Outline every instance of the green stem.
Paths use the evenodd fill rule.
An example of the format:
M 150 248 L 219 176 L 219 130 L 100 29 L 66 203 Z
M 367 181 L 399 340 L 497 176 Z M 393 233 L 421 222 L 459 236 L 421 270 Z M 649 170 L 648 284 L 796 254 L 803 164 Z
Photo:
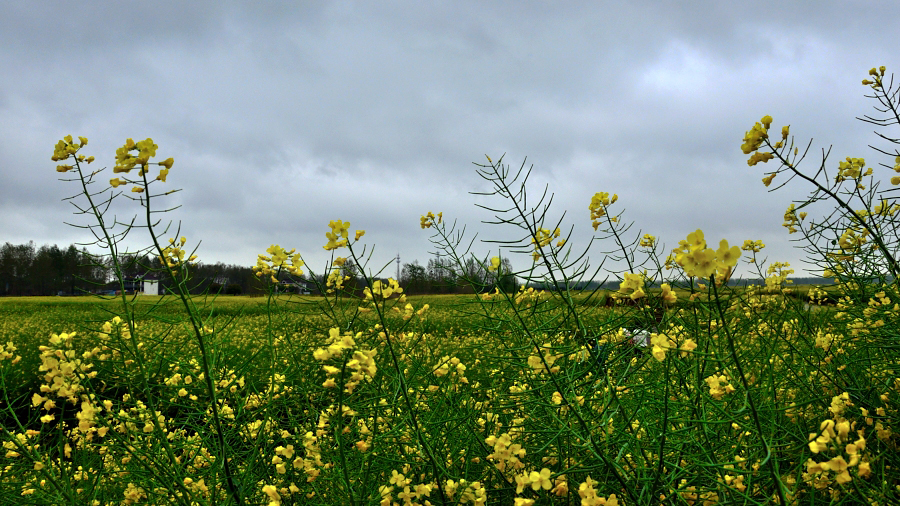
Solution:
M 228 488 L 232 498 L 237 505 L 242 505 L 243 501 L 234 480 L 219 413 L 216 390 L 209 365 L 209 354 L 206 347 L 206 343 L 201 330 L 202 326 L 195 309 L 186 296 L 187 287 L 183 278 L 185 269 L 181 268 L 182 279 L 178 279 L 175 270 L 167 266 L 163 249 L 159 243 L 153 228 L 151 217 L 150 195 L 146 173 L 142 173 L 146 192 L 146 220 L 154 246 L 163 263 L 163 267 L 176 287 L 177 295 L 186 309 L 192 327 L 201 353 L 201 363 L 206 385 L 210 398 L 214 425 L 216 429 L 216 437 L 219 448 L 217 463 L 221 459 Z
M 778 473 L 777 464 L 777 458 L 772 455 L 771 448 L 765 436 L 755 401 L 752 395 L 750 385 L 745 375 L 739 358 L 737 354 L 733 336 L 730 330 L 718 293 L 714 273 L 710 278 L 709 282 L 712 288 L 719 318 L 722 322 L 722 328 L 726 335 L 730 353 L 732 360 L 736 367 L 750 408 L 753 420 L 766 453 L 765 461 L 766 461 L 780 501 L 779 504 L 787 504 L 785 487 Z

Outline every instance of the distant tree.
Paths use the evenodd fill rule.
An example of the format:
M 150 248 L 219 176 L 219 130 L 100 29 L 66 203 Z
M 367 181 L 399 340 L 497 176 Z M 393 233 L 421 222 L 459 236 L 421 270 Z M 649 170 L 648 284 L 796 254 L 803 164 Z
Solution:
M 426 274 L 430 288 L 430 293 L 451 293 L 454 289 L 457 283 L 456 273 L 446 260 L 436 259 L 429 259 L 426 269 Z
M 64 269 L 63 263 L 62 253 L 56 245 L 53 246 L 43 245 L 35 251 L 31 273 L 27 281 L 35 295 L 48 295 L 55 294 L 61 284 L 60 276 L 66 274 L 61 270 Z
M 501 257 L 501 263 L 498 271 L 489 273 L 489 278 L 492 282 L 494 287 L 505 293 L 515 293 L 518 289 L 519 284 L 514 274 L 510 260 L 505 257 Z
M 361 296 L 363 292 L 364 282 L 361 273 L 361 268 L 351 259 L 347 259 L 341 269 L 342 275 L 349 277 L 343 284 L 345 291 Z
M 479 261 L 474 257 L 470 256 L 465 262 L 463 271 L 460 276 L 460 280 L 465 284 L 470 286 L 476 292 L 484 292 L 488 290 L 492 284 L 489 274 L 484 265 L 490 262 L 487 259 Z
M 413 294 L 420 294 L 427 293 L 428 285 L 428 281 L 425 268 L 420 265 L 417 260 L 411 263 L 407 263 L 402 266 L 399 283 L 403 286 L 406 293 Z
M 30 280 L 33 273 L 33 269 L 36 252 L 33 240 L 21 245 L 14 245 L 8 242 L 0 248 L 0 285 L 5 295 L 31 295 L 35 293 L 35 289 Z

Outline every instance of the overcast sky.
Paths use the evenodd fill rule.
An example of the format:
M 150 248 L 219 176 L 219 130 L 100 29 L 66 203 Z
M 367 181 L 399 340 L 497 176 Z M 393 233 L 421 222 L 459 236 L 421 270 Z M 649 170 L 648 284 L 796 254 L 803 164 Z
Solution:
M 510 237 L 510 230 L 479 224 L 492 216 L 475 204 L 504 205 L 468 192 L 486 190 L 472 163 L 504 155 L 511 165 L 534 164 L 530 190 L 537 196 L 546 184 L 554 194 L 552 217 L 566 212 L 563 229 L 574 226 L 573 246 L 583 247 L 591 236 L 588 204 L 595 191 L 615 192 L 634 229 L 660 236 L 668 251 L 690 232 L 701 227 L 710 243 L 763 239 L 769 259 L 801 265 L 802 252 L 793 249 L 781 220 L 786 206 L 810 190 L 799 182 L 770 194 L 760 181 L 766 166 L 748 167 L 740 146 L 744 133 L 765 114 L 773 115 L 776 129 L 788 123 L 799 144 L 814 140 L 807 171 L 819 165 L 821 149 L 834 145 L 829 168 L 848 155 L 879 161 L 868 145 L 876 141 L 871 127 L 853 118 L 874 112 L 861 81 L 873 65 L 896 71 L 900 2 L 519 2 L 183 2 L 18 2 L 0 1 L 0 242 L 68 245 L 91 237 L 62 222 L 84 223 L 62 199 L 78 191 L 74 184 L 58 182 L 51 148 L 66 133 L 91 139 L 84 153 L 98 158 L 92 168 L 108 167 L 98 180 L 110 180 L 115 150 L 128 138 L 152 138 L 159 146 L 158 159 L 175 158 L 165 189 L 182 188 L 167 203 L 182 206 L 170 214 L 204 261 L 249 265 L 272 243 L 297 249 L 319 273 L 328 254 L 323 248 L 329 220 L 346 220 L 376 247 L 372 267 L 388 263 L 399 251 L 402 261 L 426 262 L 432 249 L 418 219 L 426 211 L 443 212 L 483 238 Z M 122 220 L 139 211 L 136 203 L 123 199 L 111 210 Z M 595 244 L 594 263 L 612 243 Z M 490 245 L 475 243 L 475 251 L 487 255 Z M 524 267 L 531 257 L 518 256 L 513 264 Z

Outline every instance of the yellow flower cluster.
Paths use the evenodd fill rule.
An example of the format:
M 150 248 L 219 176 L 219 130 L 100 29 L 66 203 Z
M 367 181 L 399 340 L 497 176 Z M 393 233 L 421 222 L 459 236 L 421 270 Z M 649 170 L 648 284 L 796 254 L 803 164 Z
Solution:
M 334 250 L 348 245 L 349 237 L 348 235 L 350 223 L 339 220 L 330 220 L 329 225 L 331 232 L 326 232 L 327 243 L 323 248 L 327 250 Z
M 74 343 L 75 332 L 71 333 L 52 334 L 49 340 L 49 346 L 39 346 L 41 365 L 38 370 L 44 372 L 44 384 L 40 388 L 43 395 L 35 393 L 32 397 L 32 405 L 36 407 L 42 405 L 42 410 L 49 411 L 56 407 L 53 397 L 62 398 L 75 405 L 80 405 L 81 409 L 75 416 L 79 422 L 78 429 L 83 435 L 99 431 L 94 426 L 96 413 L 104 409 L 94 404 L 93 399 L 83 394 L 85 389 L 82 383 L 82 378 L 94 378 L 97 374 L 89 360 L 102 351 L 97 347 L 80 354 L 75 354 Z M 42 423 L 49 423 L 55 419 L 55 415 L 48 413 L 40 418 Z M 103 429 L 100 435 L 105 435 L 107 429 Z
M 137 165 L 141 165 L 141 173 L 143 174 L 149 162 L 149 159 L 156 156 L 156 151 L 158 147 L 151 138 L 135 143 L 132 138 L 128 138 L 123 146 L 116 150 L 116 164 L 113 169 L 114 173 L 129 172 Z M 131 152 L 136 150 L 136 154 Z
M 770 152 L 764 152 L 756 151 L 750 157 L 747 162 L 749 166 L 753 166 L 760 162 L 765 163 L 774 158 L 774 154 Z M 772 178 L 774 178 L 774 173 L 771 178 L 768 180 L 770 184 Z M 766 183 L 765 178 L 762 182 Z M 765 185 L 768 186 L 768 184 Z
M 787 277 L 796 271 L 787 268 L 791 266 L 789 262 L 772 262 L 767 269 L 767 276 L 765 280 L 767 289 L 770 292 L 775 292 L 779 290 L 783 284 L 790 284 L 794 282 Z
M 529 487 L 536 492 L 542 490 L 550 490 L 553 486 L 553 482 L 551 481 L 552 471 L 547 468 L 542 468 L 541 471 L 537 471 L 525 472 L 515 476 L 516 486 L 516 493 L 521 494 L 524 490 L 524 489 Z
M 661 297 L 664 303 L 669 304 L 674 304 L 677 300 L 677 296 L 668 283 L 662 283 L 660 289 L 661 287 Z
M 342 257 L 336 257 L 332 263 L 332 269 L 326 280 L 327 293 L 334 293 L 334 291 L 343 289 L 343 284 L 350 279 L 350 276 L 343 273 L 342 268 L 346 262 L 346 258 Z
M 797 226 L 799 226 L 801 219 L 807 215 L 804 213 L 799 213 L 801 217 L 798 217 L 798 213 L 796 212 L 795 205 L 792 203 L 786 210 L 784 214 L 784 222 L 782 226 L 788 229 L 790 235 L 798 231 Z
M 626 293 L 631 290 L 630 299 L 635 300 L 645 297 L 646 295 L 643 289 L 645 284 L 646 274 L 636 274 L 627 272 L 623 274 L 624 279 L 620 284 L 619 292 Z
M 871 166 L 864 174 L 862 170 L 865 166 L 865 162 L 864 158 L 856 158 L 846 157 L 845 161 L 839 162 L 839 166 L 838 173 L 835 178 L 835 182 L 841 182 L 847 179 L 859 180 L 864 176 L 870 176 L 873 172 Z
M 721 400 L 726 394 L 730 394 L 736 391 L 735 387 L 730 383 L 726 375 L 724 373 L 720 374 L 714 374 L 704 379 L 709 389 L 710 396 L 717 400 Z
M 532 244 L 535 244 L 541 247 L 547 246 L 553 239 L 560 236 L 560 229 L 556 228 L 551 234 L 550 230 L 542 228 L 538 228 L 535 235 L 531 240 Z
M 316 349 L 313 353 L 314 360 L 325 361 L 343 355 L 344 351 L 352 351 L 352 357 L 344 364 L 350 375 L 344 379 L 344 391 L 349 394 L 353 392 L 362 380 L 372 381 L 377 373 L 377 367 L 374 358 L 377 354 L 377 349 L 366 350 L 356 349 L 356 343 L 353 335 L 349 333 L 340 334 L 340 328 L 331 328 L 329 332 L 329 337 L 326 341 L 327 347 Z M 335 377 L 341 375 L 341 369 L 327 364 L 322 367 L 328 377 L 322 386 L 326 388 L 337 388 Z M 356 338 L 361 337 L 362 333 L 357 333 Z
M 323 361 L 328 360 L 334 357 L 342 354 L 344 350 L 351 350 L 355 348 L 356 344 L 353 335 L 349 333 L 341 334 L 339 328 L 333 328 L 329 330 L 329 337 L 326 341 L 327 345 L 325 348 L 318 348 L 313 352 L 313 356 L 316 360 Z M 356 335 L 357 338 L 361 337 L 361 332 Z
M 598 192 L 593 196 L 589 206 L 591 221 L 595 231 L 601 223 L 599 220 L 607 214 L 607 207 L 616 202 L 618 198 L 617 194 L 613 194 L 611 199 L 608 192 Z
M 389 485 L 383 485 L 379 487 L 379 493 L 382 499 L 380 504 L 386 506 L 390 506 L 398 503 L 392 501 L 392 497 L 395 487 L 403 490 L 397 493 L 397 498 L 403 501 L 403 505 L 412 504 L 420 504 L 419 500 L 424 499 L 424 504 L 431 504 L 427 499 L 435 487 L 434 483 L 423 483 L 412 485 L 412 480 L 396 470 L 392 470 L 391 478 L 389 480 Z
M 439 364 L 433 368 L 433 374 L 437 377 L 444 377 L 452 372 L 456 372 L 457 380 L 461 383 L 466 384 L 470 383 L 465 376 L 465 372 L 467 368 L 460 360 L 458 357 L 451 357 L 446 355 L 441 358 Z
M 579 485 L 578 493 L 581 498 L 581 506 L 619 506 L 616 494 L 612 494 L 607 498 L 597 496 L 595 485 L 598 483 L 588 476 L 585 481 Z
M 442 221 L 442 212 L 440 212 L 435 216 L 430 210 L 428 213 L 420 218 L 420 225 L 422 229 L 429 228 L 436 224 L 440 224 Z
M 44 380 L 47 388 L 42 388 L 42 393 L 49 393 L 75 403 L 83 389 L 79 372 L 87 374 L 92 365 L 88 363 L 82 364 L 81 359 L 77 358 L 73 346 L 74 332 L 70 333 L 52 334 L 49 340 L 50 346 L 40 346 L 41 356 L 41 365 L 38 370 L 45 373 Z M 36 393 L 32 402 L 35 406 L 44 401 L 35 402 L 36 398 L 40 397 Z
M 377 299 L 388 299 L 395 294 L 401 296 L 400 302 L 405 302 L 405 297 L 403 294 L 403 289 L 395 279 L 391 278 L 385 284 L 380 279 L 373 282 L 371 290 L 367 286 L 364 290 L 364 295 L 367 300 L 373 301 Z
M 526 451 L 519 443 L 513 443 L 509 433 L 503 433 L 499 437 L 492 435 L 485 439 L 486 444 L 492 448 L 493 452 L 487 456 L 487 459 L 493 462 L 497 469 L 502 472 L 508 468 L 515 470 L 523 469 L 525 465 L 520 459 L 525 456 Z
M 765 247 L 764 243 L 760 240 L 752 241 L 754 240 L 745 240 L 741 249 L 745 251 L 755 252 L 753 253 L 759 252 Z
M 295 253 L 295 248 L 288 251 L 278 245 L 271 245 L 266 251 L 270 256 L 259 254 L 257 260 L 257 264 L 251 268 L 256 276 L 261 278 L 267 275 L 273 283 L 278 283 L 276 275 L 282 271 L 286 271 L 295 276 L 302 276 L 304 272 L 300 269 L 304 264 L 299 255 Z
M 762 118 L 762 122 L 758 122 L 750 129 L 752 130 L 746 132 L 743 140 L 744 143 L 741 148 L 744 154 L 749 154 L 759 149 L 768 135 L 767 131 L 772 121 L 772 117 L 767 115 Z
M 476 506 L 484 506 L 487 501 L 487 492 L 483 485 L 478 481 L 469 483 L 466 479 L 461 479 L 457 482 L 448 479 L 444 486 L 445 494 L 451 499 L 461 490 L 458 504 L 472 504 Z
M 650 333 L 651 355 L 658 361 L 664 361 L 666 351 L 670 349 L 675 349 L 677 345 L 673 339 L 664 333 Z
M 326 426 L 328 418 L 322 415 L 319 419 L 318 429 L 314 435 L 311 431 L 303 435 L 303 458 L 297 457 L 294 461 L 294 468 L 298 469 L 302 467 L 306 475 L 306 482 L 309 483 L 315 482 L 321 472 L 321 468 L 326 467 L 325 463 L 322 460 L 322 452 L 319 448 L 319 439 L 324 433 L 324 427 Z
M 895 172 L 900 173 L 900 156 L 895 157 L 895 164 L 892 168 Z M 900 176 L 895 176 L 890 179 L 891 184 L 896 185 L 900 184 Z
M 651 248 L 655 245 L 656 241 L 656 237 L 650 234 L 644 234 L 639 244 L 640 247 Z
M 556 228 L 552 233 L 550 230 L 543 228 L 538 228 L 535 233 L 530 242 L 536 246 L 532 254 L 534 261 L 539 261 L 541 257 L 541 248 L 545 247 L 549 244 L 556 238 L 560 236 L 561 232 L 559 228 Z M 561 239 L 556 245 L 557 249 L 561 247 L 565 244 L 565 239 Z
M 174 274 L 178 273 L 178 268 L 182 266 L 185 262 L 184 258 L 186 253 L 183 247 L 186 243 L 186 238 L 181 236 L 179 243 L 176 244 L 174 237 L 169 239 L 169 246 L 168 246 L 162 250 L 162 255 L 158 257 L 163 265 L 164 265 Z M 192 262 L 196 260 L 196 255 L 193 255 L 188 258 L 187 262 Z
M 743 154 L 752 154 L 747 163 L 749 166 L 753 166 L 760 162 L 765 163 L 774 158 L 774 152 L 762 152 L 758 151 L 769 137 L 768 131 L 773 120 L 771 116 L 766 115 L 749 130 L 745 134 L 741 147 Z M 789 135 L 789 126 L 782 127 L 782 140 L 775 145 L 776 149 L 783 146 Z M 762 180 L 768 186 L 775 175 L 773 174 Z
M 882 198 L 879 203 L 874 206 L 871 211 L 864 209 L 856 212 L 859 217 L 871 216 L 880 216 L 884 217 L 889 216 L 895 216 L 900 209 L 900 205 L 894 203 Z
M 867 241 L 867 237 L 869 233 L 868 229 L 861 229 L 857 227 L 850 227 L 844 231 L 838 241 L 838 244 L 844 254 L 859 252 L 862 247 Z
M 834 452 L 839 453 L 828 461 L 816 462 L 811 458 L 806 461 L 806 471 L 803 476 L 805 481 L 812 484 L 816 488 L 825 488 L 831 483 L 831 477 L 826 472 L 833 472 L 833 480 L 839 484 L 846 484 L 852 480 L 849 470 L 856 468 L 858 477 L 868 477 L 871 473 L 871 468 L 868 461 L 861 461 L 866 445 L 864 428 L 856 430 L 856 440 L 850 443 L 850 433 L 855 428 L 856 422 L 851 423 L 842 417 L 844 409 L 852 404 L 849 399 L 849 394 L 845 392 L 832 398 L 832 405 L 829 409 L 834 415 L 832 419 L 827 419 L 820 424 L 820 431 L 809 435 L 809 448 L 812 453 L 817 454 L 824 452 Z M 841 453 L 847 454 L 849 461 Z
M 867 79 L 863 79 L 862 82 L 863 85 L 871 86 L 874 89 L 878 89 L 882 87 L 882 79 L 884 75 L 886 70 L 886 66 L 880 66 L 877 70 L 873 66 L 873 68 L 869 70 L 868 74 L 874 78 L 874 82 Z
M 532 287 L 527 287 L 527 290 L 524 285 L 519 287 L 519 289 L 514 299 L 516 304 L 524 303 L 528 305 L 538 302 L 547 295 L 543 290 L 536 290 Z
M 693 485 L 685 486 L 687 482 L 687 479 L 682 479 L 679 483 L 679 491 L 678 495 L 682 498 L 685 503 L 689 505 L 693 505 L 698 504 L 704 506 L 712 506 L 720 504 L 718 494 L 718 493 L 709 489 L 698 494 L 697 487 Z
M 673 250 L 675 263 L 682 267 L 686 275 L 705 279 L 716 273 L 721 280 L 727 280 L 740 257 L 740 249 L 736 246 L 730 247 L 726 239 L 721 240 L 718 250 L 707 248 L 703 231 L 699 229 L 687 236 L 687 240 L 681 240 L 678 247 Z
M 18 364 L 21 360 L 21 356 L 15 354 L 17 347 L 10 341 L 8 341 L 5 346 L 0 343 L 0 361 L 5 360 L 11 360 L 11 364 Z
M 149 138 L 135 143 L 132 138 L 128 138 L 123 146 L 116 150 L 116 164 L 113 169 L 113 173 L 127 173 L 140 164 L 139 176 L 147 173 L 150 158 L 156 156 L 156 151 L 159 147 Z M 159 174 L 155 179 L 160 181 L 165 182 L 168 174 L 174 162 L 174 158 L 168 158 L 162 162 L 154 163 L 162 167 Z M 110 185 L 114 188 L 128 183 L 129 181 L 116 177 L 110 180 Z M 132 187 L 132 192 L 136 193 L 140 193 L 144 192 L 145 188 L 138 186 Z
M 51 160 L 56 161 L 65 160 L 72 156 L 88 143 L 88 138 L 79 136 L 79 144 L 75 144 L 71 135 L 67 135 L 56 144 Z M 84 155 L 79 155 L 76 159 L 80 162 L 90 163 L 94 161 L 94 156 L 85 157 Z M 62 164 L 57 166 L 57 172 L 66 172 L 75 166 Z
M 537 374 L 549 373 L 556 373 L 560 370 L 559 366 L 553 364 L 560 358 L 564 356 L 564 354 L 554 354 L 551 343 L 546 343 L 542 345 L 543 362 L 540 355 L 531 354 L 527 360 L 528 365 L 532 368 L 533 372 Z M 547 368 L 549 365 L 549 371 Z

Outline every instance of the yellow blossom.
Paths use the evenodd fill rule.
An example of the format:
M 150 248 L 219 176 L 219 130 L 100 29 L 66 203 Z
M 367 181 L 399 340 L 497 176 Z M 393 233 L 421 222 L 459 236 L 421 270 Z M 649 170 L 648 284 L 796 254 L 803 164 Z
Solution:
M 330 220 L 329 225 L 331 232 L 326 232 L 327 243 L 323 248 L 327 250 L 332 250 L 347 246 L 348 242 L 348 231 L 350 224 L 349 222 L 344 222 L 341 220 Z
M 422 216 L 420 220 L 420 224 L 422 229 L 429 228 L 436 224 L 440 224 L 442 221 L 442 212 L 439 212 L 436 217 L 430 210 L 426 215 Z
M 662 293 L 661 296 L 664 303 L 670 304 L 674 304 L 677 300 L 677 296 L 668 283 L 663 283 L 661 286 Z
M 693 339 L 686 339 L 680 348 L 682 357 L 686 356 L 688 353 L 693 352 L 697 348 L 697 344 L 695 343 Z
M 550 490 L 553 486 L 550 478 L 552 474 L 551 470 L 547 468 L 542 468 L 540 472 L 532 471 L 529 476 L 529 480 L 534 491 L 537 491 L 541 489 Z

